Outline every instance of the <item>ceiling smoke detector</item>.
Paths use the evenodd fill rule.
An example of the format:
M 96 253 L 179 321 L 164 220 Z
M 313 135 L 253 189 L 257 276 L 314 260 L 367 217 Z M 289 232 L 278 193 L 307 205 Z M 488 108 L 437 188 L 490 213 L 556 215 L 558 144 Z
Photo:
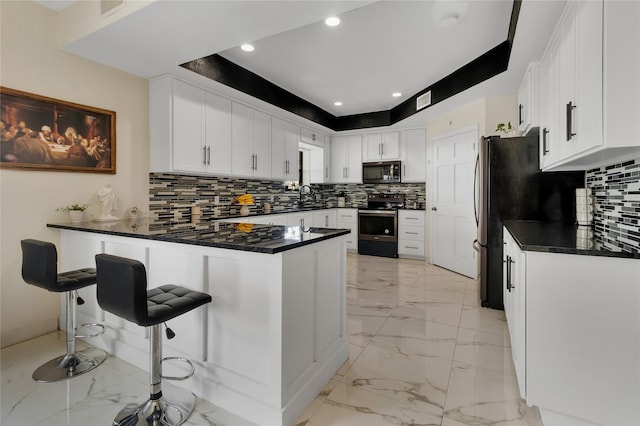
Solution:
M 469 1 L 453 1 L 439 0 L 434 2 L 432 12 L 432 17 L 435 24 L 443 27 L 447 27 L 455 25 L 463 18 L 468 6 Z

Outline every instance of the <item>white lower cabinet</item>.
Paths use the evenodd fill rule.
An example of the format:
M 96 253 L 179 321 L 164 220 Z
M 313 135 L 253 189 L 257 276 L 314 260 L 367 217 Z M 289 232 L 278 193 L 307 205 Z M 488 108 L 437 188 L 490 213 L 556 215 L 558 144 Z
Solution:
M 504 233 L 505 261 L 510 258 L 511 262 L 505 264 L 505 309 L 520 392 L 527 404 L 538 406 L 544 425 L 640 425 L 640 295 L 640 263 L 639 259 L 527 251 L 522 251 L 505 228 Z
M 336 228 L 336 209 L 322 209 L 324 210 L 314 211 L 313 216 L 312 226 L 322 228 Z
M 302 228 L 308 228 L 312 226 L 313 218 L 313 214 L 310 210 L 309 212 L 301 212 L 289 213 L 285 216 L 287 216 L 287 226 L 298 226 Z
M 358 251 L 358 213 L 357 209 L 347 208 L 338 208 L 337 211 L 336 224 L 336 228 L 341 229 L 350 229 L 351 233 L 347 237 L 347 250 L 352 251 Z
M 526 284 L 526 255 L 519 247 L 508 231 L 504 228 L 503 266 L 504 270 L 503 277 L 503 296 L 505 315 L 507 320 L 511 344 L 511 350 L 521 398 L 526 399 L 526 358 L 525 335 L 526 331 L 525 322 Z
M 398 239 L 398 253 L 399 257 L 406 257 L 425 258 L 425 212 L 418 210 L 399 210 Z

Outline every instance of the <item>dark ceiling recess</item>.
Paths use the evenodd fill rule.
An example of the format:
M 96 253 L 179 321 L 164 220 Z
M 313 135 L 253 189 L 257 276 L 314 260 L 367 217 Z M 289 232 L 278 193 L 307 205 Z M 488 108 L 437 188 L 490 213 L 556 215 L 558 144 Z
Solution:
M 514 0 L 507 40 L 430 86 L 421 91 L 395 107 L 389 110 L 342 116 L 336 116 L 284 89 L 256 74 L 216 54 L 181 64 L 185 68 L 297 115 L 310 120 L 335 131 L 343 131 L 392 125 L 416 113 L 416 98 L 431 90 L 431 106 L 507 70 L 522 0 Z

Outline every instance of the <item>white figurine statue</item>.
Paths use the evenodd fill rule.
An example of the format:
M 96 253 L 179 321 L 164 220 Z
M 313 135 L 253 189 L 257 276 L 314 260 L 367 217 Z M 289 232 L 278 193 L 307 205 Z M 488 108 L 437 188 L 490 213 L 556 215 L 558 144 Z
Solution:
M 114 194 L 110 184 L 107 184 L 98 191 L 97 196 L 102 205 L 102 209 L 101 216 L 96 219 L 98 221 L 114 221 L 119 219 L 112 215 L 112 211 L 116 209 L 118 201 L 118 197 Z

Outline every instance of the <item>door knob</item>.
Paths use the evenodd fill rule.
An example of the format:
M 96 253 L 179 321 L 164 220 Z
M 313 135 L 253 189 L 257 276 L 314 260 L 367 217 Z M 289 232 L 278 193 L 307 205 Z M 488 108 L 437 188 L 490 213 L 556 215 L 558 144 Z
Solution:
M 431 210 L 433 211 L 437 211 L 437 207 L 432 207 Z

